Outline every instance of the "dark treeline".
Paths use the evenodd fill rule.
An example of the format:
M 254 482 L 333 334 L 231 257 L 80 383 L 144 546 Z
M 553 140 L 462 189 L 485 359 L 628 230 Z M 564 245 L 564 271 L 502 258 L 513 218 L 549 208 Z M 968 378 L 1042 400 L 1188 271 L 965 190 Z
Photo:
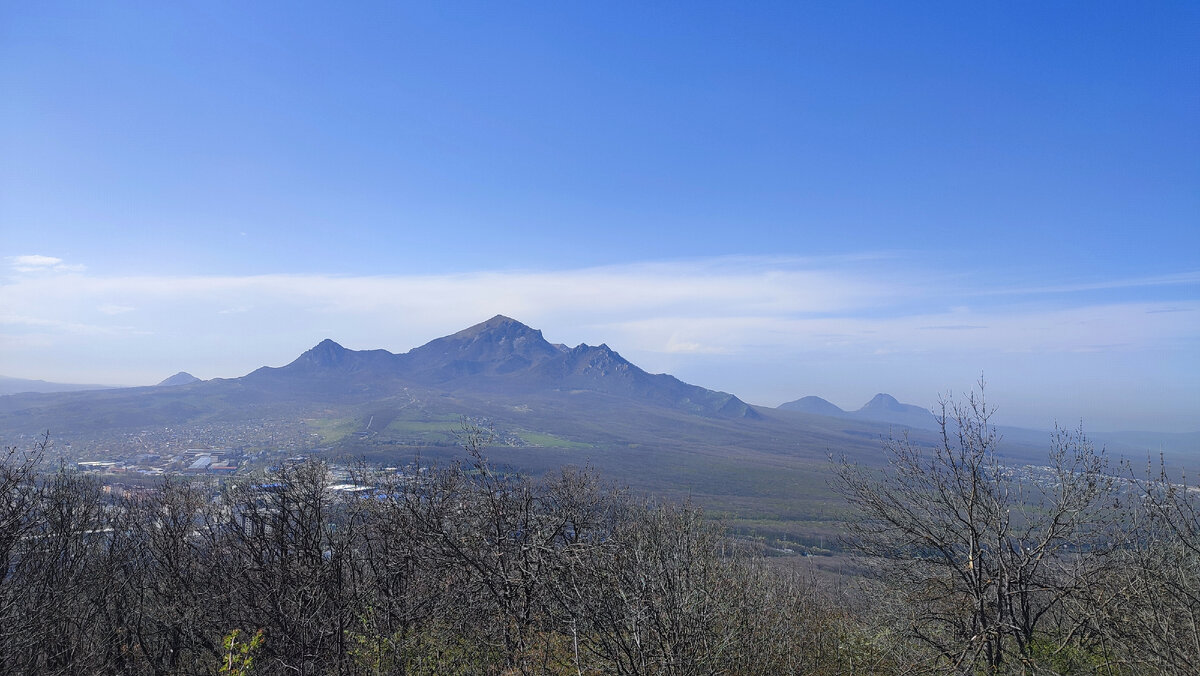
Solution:
M 0 665 L 10 674 L 470 674 L 839 673 L 849 615 L 816 593 L 812 579 L 769 566 L 765 560 L 740 552 L 694 508 L 643 503 L 602 485 L 591 472 L 570 470 L 537 481 L 493 470 L 478 451 L 487 439 L 476 431 L 467 437 L 470 462 L 408 475 L 363 471 L 357 480 L 370 491 L 332 492 L 326 466 L 316 461 L 279 468 L 264 479 L 226 488 L 214 499 L 212 486 L 169 479 L 142 496 L 109 500 L 94 480 L 66 469 L 39 478 L 35 453 L 11 451 L 2 466 L 0 540 Z
M 1027 482 L 997 462 L 985 407 L 951 410 L 944 447 L 931 452 L 897 441 L 888 445 L 888 472 L 838 465 L 838 488 L 858 510 L 852 541 L 877 573 L 841 583 L 800 573 L 800 567 L 755 555 L 690 507 L 647 503 L 605 486 L 590 471 L 566 470 L 537 480 L 493 470 L 482 455 L 486 434 L 467 432 L 468 462 L 409 475 L 362 470 L 356 481 L 369 491 L 332 491 L 326 467 L 317 461 L 283 467 L 260 480 L 225 487 L 215 498 L 212 487 L 170 479 L 141 496 L 110 499 L 93 479 L 67 470 L 38 474 L 39 449 L 10 449 L 0 463 L 0 667 L 9 674 L 601 674 L 1196 673 L 1200 665 L 1200 524 L 1190 493 L 1166 479 L 1117 481 L 1081 436 L 1060 435 L 1049 457 L 1051 481 Z

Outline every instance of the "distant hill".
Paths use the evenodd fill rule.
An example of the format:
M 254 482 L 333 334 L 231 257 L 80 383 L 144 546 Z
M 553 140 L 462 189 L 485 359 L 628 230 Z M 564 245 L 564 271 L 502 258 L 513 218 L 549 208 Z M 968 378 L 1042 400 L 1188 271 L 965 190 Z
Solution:
M 489 453 L 496 462 L 535 474 L 589 463 L 620 484 L 659 495 L 687 498 L 762 528 L 801 532 L 804 518 L 824 523 L 835 516 L 827 483 L 831 453 L 866 463 L 881 461 L 880 444 L 894 425 L 910 425 L 910 440 L 925 447 L 936 444 L 931 413 L 880 394 L 857 411 L 847 412 L 818 397 L 808 397 L 774 409 L 749 406 L 736 396 L 690 384 L 666 374 L 649 374 L 604 344 L 569 347 L 548 342 L 539 331 L 502 315 L 400 354 L 382 350 L 351 350 L 327 338 L 281 367 L 263 367 L 237 378 L 194 381 L 179 385 L 0 396 L 0 440 L 27 439 L 46 430 L 78 449 L 110 447 L 129 434 L 164 444 L 186 436 L 191 425 L 206 436 L 229 433 L 233 445 L 278 450 L 281 438 L 291 440 L 290 450 L 393 464 L 419 456 L 436 461 L 457 457 L 461 449 L 453 433 L 462 420 L 493 425 L 499 437 Z M 1044 462 L 1047 434 L 1007 437 L 1005 453 L 1023 462 Z
M 807 396 L 800 399 L 782 404 L 776 408 L 780 410 L 798 411 L 811 414 L 884 423 L 925 430 L 938 430 L 938 424 L 931 411 L 919 406 L 901 403 L 889 394 L 879 393 L 857 411 L 846 411 L 826 400 L 816 396 Z
M 939 431 L 939 424 L 932 411 L 919 406 L 900 403 L 892 396 L 880 393 L 856 411 L 846 411 L 819 396 L 808 396 L 779 405 L 776 410 L 798 412 L 835 418 L 843 420 L 878 423 L 925 431 Z M 1157 457 L 1158 452 L 1165 452 L 1178 458 L 1187 457 L 1194 459 L 1200 454 L 1200 432 L 1180 433 L 1167 433 L 1148 431 L 1092 432 L 1085 429 L 1086 435 L 1091 442 L 1114 455 L 1139 460 L 1145 457 Z M 1002 425 L 997 428 L 1005 444 L 1033 449 L 1049 447 L 1051 433 L 1049 429 L 1034 429 Z
M 186 385 L 197 382 L 202 382 L 200 379 L 186 372 L 181 371 L 165 379 L 157 384 L 158 387 L 166 387 Z
M 922 407 L 898 402 L 894 397 L 880 392 L 854 414 L 858 417 L 869 420 L 892 423 L 920 429 L 938 429 L 938 424 L 930 410 Z
M 51 393 L 108 389 L 112 389 L 118 387 L 111 385 L 87 384 L 71 384 L 50 382 L 42 380 L 34 380 L 0 376 L 0 395 L 5 395 L 23 393 Z
M 782 404 L 776 408 L 783 410 L 793 410 L 812 414 L 839 417 L 843 417 L 848 414 L 843 409 L 820 397 L 816 396 L 807 396 L 800 399 Z

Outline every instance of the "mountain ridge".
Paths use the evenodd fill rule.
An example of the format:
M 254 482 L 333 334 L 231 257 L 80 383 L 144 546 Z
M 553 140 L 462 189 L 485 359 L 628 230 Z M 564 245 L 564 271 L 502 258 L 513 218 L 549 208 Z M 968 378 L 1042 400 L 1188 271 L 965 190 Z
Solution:
M 187 388 L 157 387 L 138 393 L 137 407 L 152 406 L 169 395 L 186 396 L 177 390 L 186 389 L 188 394 L 205 395 L 231 407 L 257 407 L 279 405 L 359 404 L 375 400 L 420 396 L 447 396 L 487 399 L 536 396 L 549 397 L 585 392 L 640 406 L 654 406 L 703 417 L 758 419 L 760 414 L 736 396 L 685 383 L 667 374 L 650 375 L 604 344 L 595 347 L 583 344 L 568 349 L 546 341 L 542 332 L 501 314 L 488 320 L 398 354 L 381 349 L 351 350 L 327 337 L 282 367 L 263 366 L 239 377 L 189 383 Z M 161 404 L 161 416 L 151 422 L 179 421 L 200 413 L 201 404 Z M 129 388 L 109 397 L 118 399 L 145 388 Z M 136 417 L 133 411 L 120 411 L 119 420 Z M 79 406 L 86 400 L 72 399 Z
M 453 427 L 452 421 L 464 417 L 504 419 L 520 427 L 536 419 L 540 429 L 571 437 L 572 430 L 636 447 L 641 443 L 641 423 L 672 431 L 658 437 L 658 443 L 682 444 L 684 426 L 712 427 L 708 421 L 746 421 L 723 448 L 743 447 L 747 444 L 786 447 L 815 444 L 813 433 L 846 443 L 846 436 L 872 439 L 887 432 L 885 425 L 901 425 L 920 430 L 937 430 L 934 414 L 881 393 L 855 411 L 846 411 L 819 397 L 807 397 L 772 408 L 751 406 L 734 395 L 686 383 L 669 374 L 649 374 L 604 343 L 571 347 L 546 341 L 542 333 L 502 314 L 488 320 L 396 355 L 386 350 L 351 350 L 327 337 L 282 367 L 263 366 L 237 378 L 215 378 L 177 387 L 141 387 L 39 394 L 14 394 L 0 397 L 0 434 L 17 435 L 48 429 L 70 433 L 196 423 L 210 424 L 272 417 L 277 420 L 350 419 L 366 411 L 380 415 L 372 434 L 389 418 Z M 1121 442 L 1191 451 L 1197 435 L 1168 436 L 1131 432 Z M 1021 433 L 1005 432 L 1010 442 L 1041 443 L 1046 431 L 1030 430 Z M 750 441 L 770 428 L 772 436 Z M 785 415 L 789 411 L 803 413 L 804 417 Z M 710 439 L 702 434 L 689 443 Z
M 416 384 L 459 392 L 465 389 L 504 390 L 515 393 L 542 393 L 558 391 L 589 391 L 679 410 L 702 416 L 758 418 L 759 414 L 735 396 L 689 384 L 665 374 L 652 375 L 628 361 L 605 343 L 593 347 L 585 343 L 565 349 L 548 342 L 541 332 L 503 315 L 497 316 L 451 335 L 431 341 L 397 357 L 398 371 L 404 379 Z

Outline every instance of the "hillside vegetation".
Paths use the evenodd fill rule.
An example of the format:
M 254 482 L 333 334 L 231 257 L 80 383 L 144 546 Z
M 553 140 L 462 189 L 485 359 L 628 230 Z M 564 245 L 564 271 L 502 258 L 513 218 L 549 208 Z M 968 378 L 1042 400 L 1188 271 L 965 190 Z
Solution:
M 732 540 L 690 505 L 647 502 L 606 486 L 589 470 L 562 469 L 538 479 L 497 471 L 483 455 L 490 433 L 473 427 L 463 431 L 464 462 L 401 472 L 361 469 L 351 482 L 334 486 L 319 460 L 284 466 L 262 477 L 231 484 L 213 499 L 211 486 L 169 479 L 137 496 L 112 500 L 92 480 L 65 469 L 44 477 L 35 470 L 45 445 L 6 454 L 0 472 L 0 662 L 8 673 L 213 674 L 609 674 L 1194 673 L 1200 662 L 1196 621 L 1200 608 L 1200 517 L 1193 494 L 1167 479 L 1119 479 L 1082 435 L 1061 433 L 1037 476 L 1014 472 L 996 455 L 987 406 L 974 402 L 945 412 L 943 445 L 930 448 L 895 439 L 883 448 L 888 468 L 845 461 L 831 468 L 854 513 L 850 541 L 863 555 L 864 576 L 836 582 Z

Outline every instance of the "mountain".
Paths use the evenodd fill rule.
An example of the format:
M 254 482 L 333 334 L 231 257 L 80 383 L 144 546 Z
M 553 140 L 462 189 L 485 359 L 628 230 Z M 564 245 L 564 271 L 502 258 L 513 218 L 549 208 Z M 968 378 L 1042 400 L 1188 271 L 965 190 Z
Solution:
M 486 378 L 523 375 L 544 363 L 562 357 L 565 351 L 546 341 L 541 332 L 505 316 L 499 315 L 449 336 L 434 340 L 403 355 L 401 361 L 405 375 L 420 382 L 430 384 L 455 383 L 462 384 Z
M 538 381 L 569 391 L 583 390 L 640 400 L 647 403 L 676 409 L 703 416 L 757 419 L 760 414 L 735 396 L 688 384 L 666 374 L 650 374 L 629 362 L 603 343 L 596 347 L 581 345 L 539 365 L 536 370 Z
M 880 462 L 879 443 L 893 424 L 913 424 L 910 440 L 925 447 L 937 444 L 937 436 L 920 427 L 931 415 L 881 394 L 857 411 L 847 412 L 820 398 L 808 397 L 776 410 L 750 406 L 734 395 L 686 383 L 670 375 L 648 373 L 605 344 L 568 347 L 546 341 L 541 332 L 503 315 L 399 354 L 383 350 L 352 350 L 326 338 L 281 367 L 263 367 L 237 378 L 219 378 L 170 387 L 146 387 L 0 397 L 0 441 L 19 443 L 47 430 L 73 456 L 119 455 L 133 448 L 171 454 L 194 443 L 227 445 L 247 454 L 267 453 L 267 458 L 306 453 L 394 466 L 417 457 L 437 463 L 460 457 L 461 447 L 454 433 L 462 421 L 493 426 L 497 440 L 487 452 L 496 463 L 537 475 L 568 465 L 591 465 L 618 484 L 661 497 L 692 499 L 719 514 L 742 520 L 757 533 L 800 533 L 830 521 L 829 457 L 834 454 L 865 463 Z M 1045 434 L 1028 442 L 1014 438 L 1004 451 L 1022 462 L 1045 462 Z
M 812 414 L 836 417 L 844 417 L 847 413 L 843 409 L 820 397 L 814 396 L 807 396 L 800 399 L 782 404 L 776 407 L 781 410 L 793 410 Z
M 263 368 L 255 372 L 268 373 L 279 370 L 285 370 L 291 373 L 314 375 L 322 372 L 353 373 L 360 373 L 377 368 L 386 368 L 395 355 L 385 350 L 356 351 L 347 349 L 331 339 L 327 338 L 302 354 L 289 364 L 281 369 Z
M 187 387 L 124 388 L 90 396 L 18 398 L 0 405 L 0 431 L 37 427 L 94 431 L 125 426 L 182 424 L 201 420 L 220 421 L 268 415 L 294 417 L 339 407 L 362 406 L 378 402 L 449 406 L 452 400 L 462 415 L 504 402 L 520 407 L 535 399 L 548 405 L 558 400 L 570 401 L 571 416 L 589 407 L 616 411 L 622 407 L 659 408 L 701 417 L 755 419 L 761 414 L 733 395 L 684 383 L 669 375 L 647 373 L 604 345 L 567 348 L 547 342 L 541 332 L 500 314 L 494 318 L 398 355 L 384 350 L 351 350 L 327 338 L 282 367 L 262 367 L 240 378 L 193 382 Z
M 918 406 L 900 403 L 893 396 L 881 393 L 876 395 L 866 404 L 853 414 L 863 419 L 902 425 L 919 429 L 937 429 L 937 422 L 930 410 Z
M 24 393 L 53 393 L 92 390 L 112 389 L 118 386 L 93 384 L 71 384 L 50 382 L 42 380 L 35 380 L 0 376 L 0 395 L 4 395 Z
M 405 381 L 452 392 L 498 392 L 512 394 L 586 393 L 620 398 L 644 405 L 660 406 L 708 417 L 757 418 L 759 414 L 735 396 L 684 383 L 669 375 L 647 373 L 604 344 L 595 347 L 583 344 L 570 349 L 547 342 L 541 332 L 502 315 L 493 318 L 452 335 L 438 339 L 398 357 L 398 370 Z
M 778 410 L 797 411 L 812 414 L 840 418 L 891 424 L 925 430 L 938 430 L 938 423 L 930 411 L 919 406 L 901 403 L 889 394 L 880 393 L 856 411 L 846 411 L 826 400 L 816 396 L 807 396 L 797 400 L 784 403 L 777 407 Z
M 325 339 L 283 367 L 262 367 L 240 378 L 211 381 L 218 392 L 225 392 L 256 404 L 267 405 L 284 403 L 299 404 L 344 404 L 360 402 L 392 395 L 402 390 L 404 385 L 397 378 L 397 355 L 381 349 L 361 351 L 351 350 L 330 339 Z
M 186 385 L 201 381 L 201 379 L 197 378 L 189 373 L 181 371 L 165 379 L 157 384 L 158 387 L 168 387 Z

